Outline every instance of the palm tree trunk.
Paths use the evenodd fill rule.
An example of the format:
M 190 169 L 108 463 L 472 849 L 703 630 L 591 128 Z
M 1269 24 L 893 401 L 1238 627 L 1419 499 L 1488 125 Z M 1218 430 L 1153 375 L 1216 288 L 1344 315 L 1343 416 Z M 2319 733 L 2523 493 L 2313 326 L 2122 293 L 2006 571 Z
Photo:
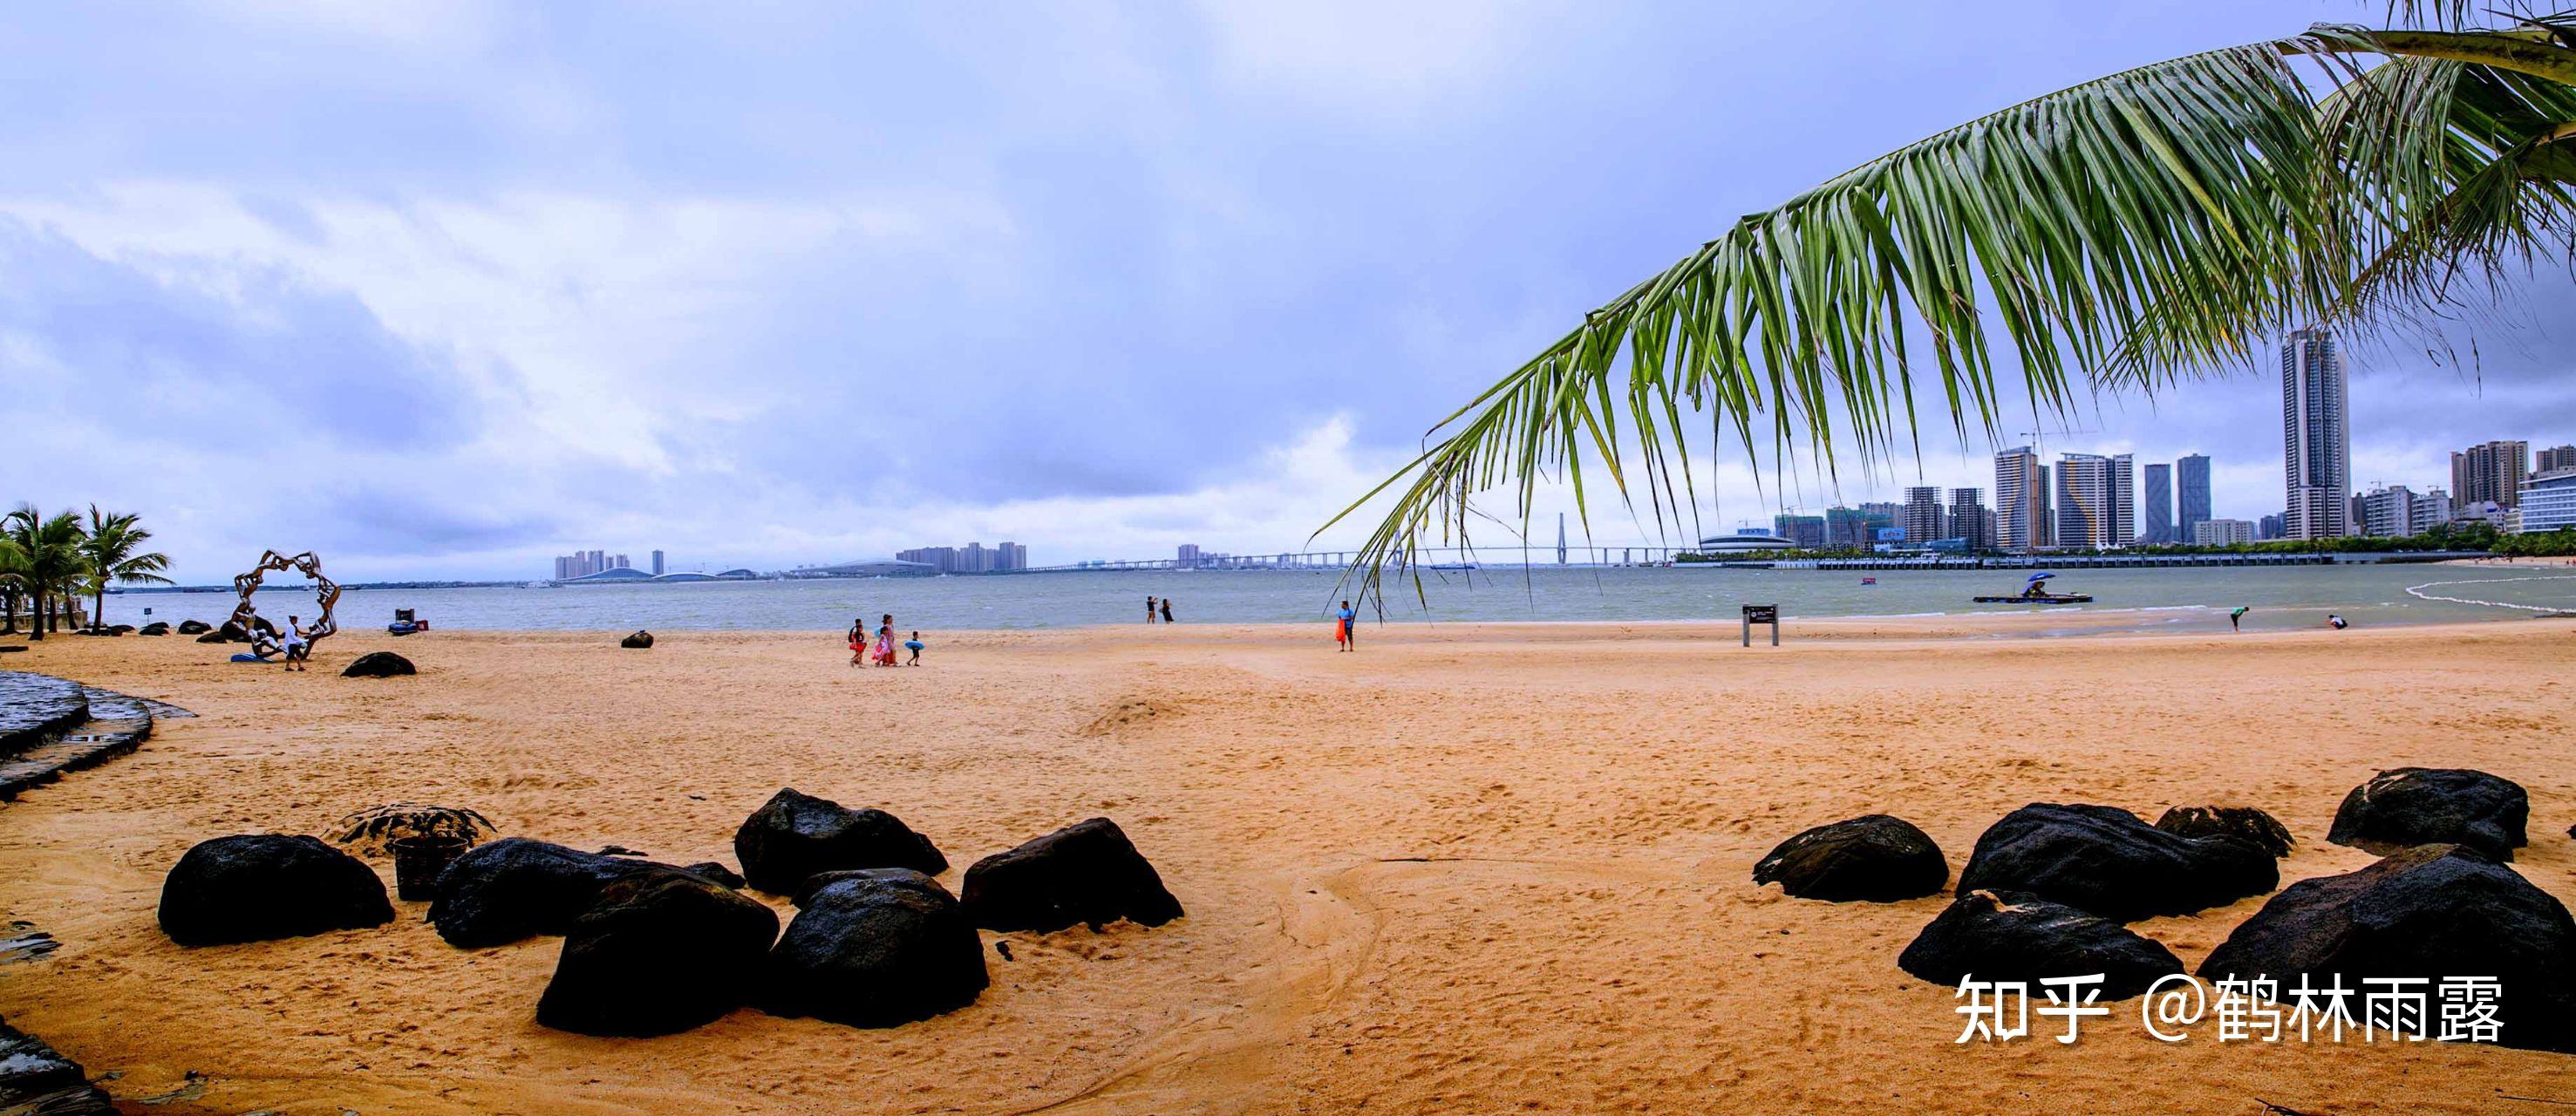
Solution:
M 93 610 L 89 618 L 89 623 L 92 628 L 104 628 L 103 600 L 106 581 L 102 576 L 97 585 L 94 594 Z
M 40 585 L 31 592 L 33 608 L 31 639 L 40 641 L 46 638 L 45 621 L 46 596 Z

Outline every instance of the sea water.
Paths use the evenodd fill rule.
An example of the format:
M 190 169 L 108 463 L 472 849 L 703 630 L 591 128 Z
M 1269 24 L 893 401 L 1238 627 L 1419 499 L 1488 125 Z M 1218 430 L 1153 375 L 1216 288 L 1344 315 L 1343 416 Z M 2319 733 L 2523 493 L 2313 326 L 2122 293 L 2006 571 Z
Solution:
M 2059 592 L 2091 594 L 2095 603 L 2075 606 L 1977 605 L 1970 597 L 2018 593 L 2027 574 L 2020 571 L 1829 571 L 1680 567 L 1506 567 L 1423 573 L 1419 600 L 1412 581 L 1389 582 L 1382 610 L 1334 571 L 1131 571 L 638 585 L 349 590 L 338 603 L 342 627 L 381 626 L 407 607 L 439 629 L 837 630 L 891 612 L 902 630 L 1023 629 L 1142 623 L 1145 597 L 1169 597 L 1181 623 L 1321 623 L 1347 598 L 1372 622 L 1733 621 L 1744 604 L 1777 604 L 1786 618 L 2009 614 L 2069 615 L 2068 633 L 2113 628 L 2180 631 L 2224 629 L 2228 610 L 2248 605 L 2248 629 L 2313 628 L 2335 613 L 2358 625 L 2525 618 L 2556 610 L 2576 612 L 2576 566 L 2372 565 L 2065 570 L 2051 584 Z M 234 604 L 230 593 L 136 593 L 108 597 L 109 623 L 224 619 Z M 311 615 L 309 591 L 289 584 L 259 594 L 263 616 Z

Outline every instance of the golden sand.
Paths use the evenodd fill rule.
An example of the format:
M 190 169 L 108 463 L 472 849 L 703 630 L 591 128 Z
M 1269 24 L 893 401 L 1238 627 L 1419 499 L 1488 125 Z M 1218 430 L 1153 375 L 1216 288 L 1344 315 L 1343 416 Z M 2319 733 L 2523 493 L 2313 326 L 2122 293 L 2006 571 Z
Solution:
M 1957 1045 L 1952 993 L 1898 972 L 1894 957 L 1944 900 L 1875 905 L 1799 901 L 1748 881 L 1752 862 L 1799 828 L 1880 810 L 1918 822 L 1959 865 L 1984 826 L 2023 803 L 2244 804 L 2271 810 L 2300 838 L 2283 880 L 2347 871 L 2373 858 L 2322 840 L 2342 794 L 2383 766 L 2470 766 L 2518 780 L 2532 793 L 2532 845 L 2514 867 L 2562 900 L 2576 899 L 2574 625 L 2564 621 L 2241 635 L 2018 639 L 2015 620 L 1793 624 L 1787 647 L 1739 649 L 1732 625 L 1364 627 L 1360 654 L 1335 655 L 1323 629 L 1188 627 L 941 637 L 920 669 L 850 669 L 836 633 L 667 633 L 652 651 L 620 651 L 612 633 L 444 633 L 336 638 L 307 676 L 215 662 L 221 649 L 177 638 L 62 639 L 4 661 L 188 706 L 142 751 L 0 807 L 0 887 L 7 913 L 61 937 L 58 954 L 0 968 L 0 1011 L 139 1099 L 206 1078 L 156 1114 L 450 1113 L 1933 1112 L 2258 1112 L 2258 1098 L 2309 1113 L 2548 1112 L 2522 1096 L 2576 1100 L 2576 1057 L 2466 1045 L 2340 1046 L 2152 1042 L 2126 1002 L 2074 1044 Z M 730 834 L 745 815 L 781 786 L 897 813 L 959 865 L 1088 815 L 1117 819 L 1189 910 L 1168 927 L 1012 935 L 980 1003 L 932 1021 L 876 1032 L 743 1010 L 699 1031 L 644 1041 L 549 1032 L 532 1021 L 557 939 L 466 953 L 443 945 L 412 903 L 390 927 L 233 947 L 180 949 L 153 922 L 162 873 L 196 840 L 243 831 L 319 832 L 348 811 L 400 799 L 475 807 L 511 834 L 731 864 Z M 2135 926 L 2195 964 L 2262 900 Z M 344 681 L 330 670 L 377 647 L 413 657 L 418 678 Z

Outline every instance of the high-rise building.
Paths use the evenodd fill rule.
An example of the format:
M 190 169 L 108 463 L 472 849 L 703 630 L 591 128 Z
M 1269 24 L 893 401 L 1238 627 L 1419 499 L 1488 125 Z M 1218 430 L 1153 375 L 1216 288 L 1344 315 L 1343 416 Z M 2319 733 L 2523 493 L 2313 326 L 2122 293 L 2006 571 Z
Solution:
M 2536 455 L 2533 471 L 2534 475 L 2576 468 L 2576 445 L 2562 445 L 2557 447 L 2541 449 Z
M 1831 507 L 1825 514 L 1825 544 L 1828 548 L 1866 550 L 1874 545 L 1878 528 L 1894 525 L 1891 517 L 1880 509 L 1891 505 L 1864 504 L 1860 507 Z
M 2508 509 L 2517 506 L 2521 484 L 2530 473 L 2527 443 L 2519 440 L 2499 440 L 2477 445 L 2451 455 L 2452 491 L 2456 499 L 2468 501 L 2493 500 Z
M 2055 539 L 2060 547 L 2110 549 L 2127 546 L 2135 536 L 2135 502 L 2131 455 L 2111 456 L 2071 453 L 2063 454 L 2057 467 Z
M 2257 523 L 2257 541 L 2267 541 L 2278 540 L 2283 537 L 2286 516 L 2282 514 L 2274 514 L 2260 517 Z
M 2413 533 L 2417 497 L 2408 487 L 2400 485 L 2375 487 L 2362 497 L 2362 528 L 2365 535 L 2380 537 L 2404 537 Z
M 1996 547 L 2004 551 L 2025 553 L 2054 545 L 2050 524 L 2051 499 L 2048 470 L 2031 447 L 2019 447 L 1996 454 L 1996 506 L 1997 530 Z
M 1201 563 L 1201 547 L 1197 544 L 1180 544 L 1176 551 L 1176 564 L 1179 568 L 1188 569 L 1195 568 Z
M 2297 540 L 2338 538 L 2352 534 L 2349 418 L 2346 368 L 2331 333 L 2318 328 L 2291 331 L 2283 342 L 2281 360 L 2287 506 L 2282 537 Z
M 665 551 L 658 549 L 651 551 L 651 573 L 658 578 L 666 573 Z
M 2408 535 L 2421 535 L 2435 526 L 2449 523 L 2452 517 L 2452 502 L 2446 490 L 2435 488 L 2415 498 L 2408 526 Z
M 608 568 L 605 559 L 605 553 L 601 550 L 594 549 L 587 552 L 587 560 L 585 573 L 594 573 L 602 571 Z
M 1947 515 L 1949 526 L 1948 537 L 1962 539 L 1970 552 L 1982 552 L 1994 549 L 1993 514 L 1983 504 L 1982 489 L 1972 488 L 1953 488 Z
M 1898 515 L 1897 525 L 1903 529 L 1907 543 L 1920 544 L 1950 537 L 1938 487 L 1916 486 L 1905 489 L 1906 499 Z
M 2174 524 L 2172 490 L 2172 465 L 2155 463 L 2143 466 L 2144 496 L 2141 542 L 2151 545 L 2164 545 L 2179 541 Z
M 563 556 L 557 556 L 554 560 L 554 580 L 565 580 L 569 578 L 568 567 L 568 559 Z
M 1028 569 L 1026 546 L 1014 542 L 1004 541 L 996 545 L 994 569 L 998 572 L 1010 572 Z
M 2211 517 L 2210 458 L 2205 455 L 2193 454 L 2178 458 L 2175 464 L 2175 478 L 2177 506 L 2176 536 L 2178 540 L 2191 540 L 2193 525 Z
M 2255 542 L 2256 525 L 2242 519 L 2205 519 L 2195 523 L 2191 544 L 2202 546 L 2224 546 Z
M 1775 535 L 1791 540 L 1794 546 L 1803 549 L 1822 549 L 1826 546 L 1827 526 L 1825 516 L 1781 513 L 1775 516 Z
M 611 568 L 624 569 L 631 568 L 631 564 L 626 554 L 621 553 L 616 555 L 613 564 Z

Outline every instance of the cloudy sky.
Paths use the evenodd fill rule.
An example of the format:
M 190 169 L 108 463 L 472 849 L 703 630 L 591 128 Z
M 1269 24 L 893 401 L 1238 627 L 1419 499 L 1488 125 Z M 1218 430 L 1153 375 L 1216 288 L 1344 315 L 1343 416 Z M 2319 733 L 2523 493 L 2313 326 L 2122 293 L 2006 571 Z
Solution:
M 15 13 L 0 38 L 0 388 L 9 450 L 0 499 L 141 511 L 190 581 L 221 581 L 263 547 L 320 548 L 343 578 L 543 576 L 563 550 L 668 551 L 680 567 L 785 566 L 972 539 L 1024 541 L 1036 562 L 1165 554 L 1179 541 L 1238 551 L 1290 548 L 1407 457 L 1425 428 L 1615 293 L 1752 211 L 1887 149 L 1994 108 L 2118 68 L 2371 12 L 2323 0 L 1917 4 L 1804 5 L 1407 3 L 684 5 L 256 3 L 44 6 Z M 2444 485 L 2448 449 L 2492 437 L 2576 440 L 2576 302 L 2562 268 L 2526 288 L 2525 328 L 2481 333 L 2476 367 L 2403 349 L 2366 353 L 2355 365 L 2357 481 Z M 2279 508 L 2279 415 L 2271 381 L 2237 374 L 2154 400 L 2107 398 L 2048 448 L 2215 456 L 2218 514 L 2250 517 Z M 1990 447 L 1941 430 L 1882 476 L 1763 485 L 1737 461 L 1717 467 L 1699 514 L 1709 529 L 1924 483 L 1991 485 Z M 1638 542 L 1638 526 L 1595 519 L 1602 542 Z

